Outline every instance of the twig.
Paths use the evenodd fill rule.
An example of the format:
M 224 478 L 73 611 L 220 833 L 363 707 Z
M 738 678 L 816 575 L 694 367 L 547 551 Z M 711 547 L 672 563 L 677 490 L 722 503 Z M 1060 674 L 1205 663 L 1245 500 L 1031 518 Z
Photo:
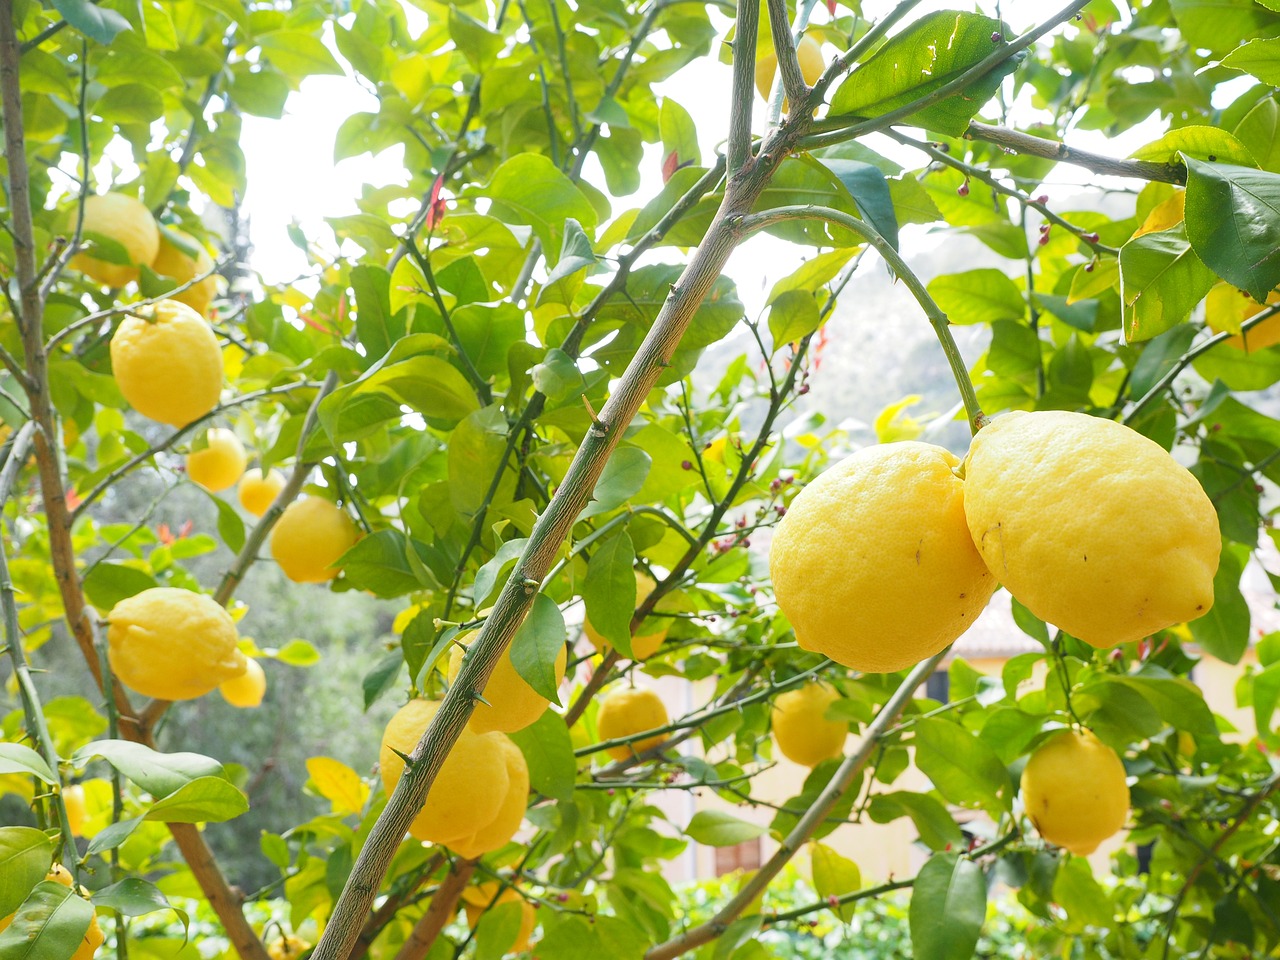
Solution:
M 733 65 L 730 115 L 727 150 L 729 175 L 735 175 L 750 157 L 756 50 L 758 33 L 759 5 L 753 2 L 738 3 L 733 50 Z
M 1163 182 L 1180 185 L 1186 183 L 1186 169 L 1182 164 L 1174 162 L 1163 163 L 1140 160 L 1118 159 L 1069 147 L 1066 143 L 1027 134 L 999 126 L 971 122 L 965 136 L 969 139 L 982 140 L 1016 153 L 1069 163 L 1103 175 Z
M 809 90 L 798 61 L 796 46 L 788 19 L 785 0 L 767 0 L 767 5 L 774 48 L 783 90 L 792 104 L 800 104 L 805 103 Z M 754 73 L 754 55 L 751 62 Z M 744 4 L 749 7 L 753 4 Z
M 457 912 L 458 902 L 478 864 L 478 860 L 456 861 L 432 898 L 428 908 L 396 955 L 396 960 L 423 960 L 440 933 Z

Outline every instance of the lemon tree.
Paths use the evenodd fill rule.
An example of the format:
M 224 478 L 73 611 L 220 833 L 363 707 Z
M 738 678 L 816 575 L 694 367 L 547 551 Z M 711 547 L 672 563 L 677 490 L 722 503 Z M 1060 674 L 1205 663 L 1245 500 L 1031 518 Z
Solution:
M 850 0 L 246 3 L 236 0 L 0 2 L 0 98 L 4 135 L 0 332 L 0 959 L 587 957 L 864 957 L 906 935 L 915 960 L 965 960 L 1013 941 L 1038 956 L 1244 957 L 1280 950 L 1276 835 L 1280 637 L 1272 629 L 1280 439 L 1280 150 L 1274 2 L 863 5 Z M 265 148 L 301 180 L 334 169 L 371 181 L 273 224 L 261 191 Z M 751 863 L 709 895 L 684 883 L 682 864 Z M 333 142 L 303 143 L 294 124 L 314 107 L 335 121 Z

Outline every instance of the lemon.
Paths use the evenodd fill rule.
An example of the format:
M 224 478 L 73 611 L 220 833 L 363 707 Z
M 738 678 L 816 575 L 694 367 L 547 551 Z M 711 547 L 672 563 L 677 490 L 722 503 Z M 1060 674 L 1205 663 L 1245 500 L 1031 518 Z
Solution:
M 654 655 L 665 640 L 668 630 L 666 625 L 645 622 L 650 631 L 643 634 L 633 635 L 631 643 L 633 653 L 636 660 L 644 660 Z M 642 572 L 636 570 L 636 600 L 637 608 L 652 593 L 656 586 L 655 581 Z M 597 651 L 603 654 L 612 649 L 612 645 L 586 620 L 584 624 L 584 633 Z
M 216 280 L 210 273 L 213 267 L 213 262 L 204 248 L 195 238 L 181 231 L 169 230 L 178 239 L 197 249 L 197 255 L 194 259 L 161 234 L 158 252 L 151 265 L 156 274 L 174 279 L 175 286 L 185 284 L 200 275 L 205 278 L 186 289 L 172 295 L 171 299 L 187 304 L 203 316 L 207 316 L 209 306 L 217 292 Z
M 508 953 L 522 953 L 528 949 L 530 937 L 536 925 L 536 909 L 512 887 L 506 887 L 498 895 L 498 882 L 489 881 L 467 888 L 461 896 L 468 926 L 473 929 L 487 910 L 502 904 L 518 901 L 521 905 L 522 914 L 519 930 L 514 945 L 508 949 Z
M 79 252 L 69 262 L 69 267 L 80 271 L 97 283 L 112 287 L 122 287 L 139 278 L 139 266 L 152 264 L 156 257 L 160 244 L 159 228 L 148 208 L 136 198 L 117 193 L 89 196 L 85 203 L 83 230 L 86 234 L 95 233 L 114 240 L 122 246 L 132 262 L 128 265 L 112 263 Z M 70 225 L 74 227 L 74 210 Z
M 841 697 L 828 683 L 808 682 L 802 687 L 784 692 L 774 700 L 771 713 L 771 725 L 780 750 L 789 760 L 812 768 L 827 759 L 841 756 L 848 731 L 848 722 L 828 721 L 825 717 L 828 707 Z
M 663 702 L 655 692 L 646 688 L 619 688 L 601 700 L 596 720 L 598 734 L 602 740 L 626 737 L 649 730 L 666 726 L 670 722 L 667 710 Z M 656 735 L 609 748 L 607 752 L 614 759 L 623 760 L 657 745 L 667 739 L 666 733 Z
M 66 786 L 62 791 L 62 799 L 69 823 L 70 831 L 73 836 L 83 836 L 83 827 L 86 816 L 86 801 L 84 787 L 78 784 Z
M 466 727 L 442 765 L 421 811 L 409 827 L 409 833 L 417 839 L 452 847 L 456 844 L 470 850 L 488 843 L 509 826 L 515 801 L 509 795 L 519 797 L 521 818 L 528 796 L 528 775 L 523 756 L 503 733 L 478 734 Z M 410 755 L 439 708 L 439 702 L 415 698 L 393 715 L 384 732 L 379 759 L 384 788 L 389 796 L 403 775 L 404 763 L 398 754 Z
M 312 944 L 305 940 L 291 935 L 282 935 L 271 941 L 267 946 L 267 954 L 270 960 L 296 960 L 312 947 Z
M 218 492 L 233 486 L 243 475 L 246 462 L 245 450 L 239 439 L 233 431 L 221 428 L 212 428 L 206 432 L 207 446 L 188 455 L 186 462 L 187 475 L 194 482 L 211 492 Z
M 260 468 L 252 468 L 245 471 L 238 486 L 238 496 L 240 504 L 247 512 L 259 517 L 265 514 L 286 484 L 286 479 L 283 474 L 273 468 L 264 476 Z
M 325 582 L 336 576 L 339 570 L 333 566 L 358 538 L 355 525 L 347 514 L 332 502 L 319 497 L 306 497 L 288 505 L 273 529 L 270 540 L 272 555 L 288 578 L 296 582 L 311 583 Z
M 865 448 L 826 470 L 794 499 L 775 531 L 770 551 L 770 567 L 777 604 L 793 625 L 798 645 L 863 672 L 886 673 L 904 669 L 941 651 L 965 631 L 981 613 L 996 585 L 969 537 L 963 509 L 963 484 L 953 471 L 959 459 L 941 447 L 911 440 Z
M 247 660 L 238 648 L 236 627 L 229 614 L 209 596 L 177 588 L 153 587 L 117 603 L 108 616 L 108 658 L 113 672 L 122 683 L 144 695 L 171 701 L 197 698 L 245 672 Z
M 825 64 L 819 42 L 807 33 L 796 46 L 797 58 L 806 84 L 813 86 L 825 70 Z M 771 52 L 757 59 L 755 70 L 755 86 L 764 100 L 769 100 L 774 77 L 777 69 L 776 53 Z
M 91 918 L 89 926 L 79 946 L 67 960 L 91 960 L 105 939 L 95 915 Z M 46 876 L 45 880 L 59 883 L 68 888 L 74 886 L 71 874 L 59 864 L 55 864 Z M 6 930 L 12 922 L 16 913 L 0 918 L 0 932 Z M 80 893 L 87 898 L 87 893 L 81 888 Z
M 115 379 L 126 401 L 137 411 L 148 418 L 177 427 L 183 426 L 205 415 L 217 405 L 221 393 L 223 378 L 222 359 L 216 337 L 207 322 L 189 306 L 172 300 L 163 300 L 141 311 L 145 316 L 126 315 L 111 339 L 110 352 Z
M 512 840 L 522 824 L 528 804 L 530 783 L 527 763 L 521 751 L 511 739 L 502 734 L 495 734 L 499 739 L 505 760 L 509 784 L 498 814 L 491 823 L 466 839 L 452 842 L 448 845 L 453 851 L 466 859 L 474 859 L 500 848 Z
M 1052 737 L 1035 750 L 1024 769 L 1021 779 L 1021 791 L 1026 812 L 1044 839 L 1079 855 L 1091 855 L 1102 842 L 1122 829 L 1128 814 L 1130 797 L 1123 765 L 1117 754 L 1088 731 L 1080 733 L 1064 730 Z
M 1119 423 L 1076 413 L 1056 412 L 1013 412 L 995 419 L 974 437 L 966 465 L 965 508 L 972 537 L 990 570 L 1012 594 L 1038 617 L 1099 648 L 1139 639 L 1162 628 L 1199 617 L 1213 605 L 1213 579 L 1218 564 L 1221 542 L 1216 511 L 1196 479 L 1159 445 Z
M 509 733 L 524 729 L 540 718 L 550 703 L 532 689 L 514 668 L 510 657 L 511 649 L 509 645 L 497 662 L 487 684 L 481 692 L 485 702 L 477 703 L 470 721 L 470 728 L 478 733 L 497 731 Z M 460 671 L 464 654 L 462 648 L 456 644 L 452 648 L 447 670 L 448 681 L 452 684 Z M 563 681 L 567 662 L 566 649 L 562 644 L 554 665 L 557 686 Z M 473 630 L 459 638 L 458 642 L 468 647 L 477 634 Z
M 246 657 L 246 669 L 240 676 L 225 681 L 219 685 L 219 691 L 224 699 L 233 706 L 240 708 L 252 708 L 260 706 L 264 697 L 267 685 L 264 669 L 256 659 Z
M 1230 284 L 1219 283 L 1211 289 L 1206 299 L 1205 315 L 1208 326 L 1215 332 L 1219 333 L 1230 330 L 1238 331 L 1241 323 L 1260 312 L 1268 306 L 1280 303 L 1280 291 L 1272 291 L 1265 304 L 1259 304 Z M 1246 333 L 1238 333 L 1226 340 L 1226 344 L 1234 349 L 1251 352 L 1280 344 L 1280 313 L 1260 322 Z

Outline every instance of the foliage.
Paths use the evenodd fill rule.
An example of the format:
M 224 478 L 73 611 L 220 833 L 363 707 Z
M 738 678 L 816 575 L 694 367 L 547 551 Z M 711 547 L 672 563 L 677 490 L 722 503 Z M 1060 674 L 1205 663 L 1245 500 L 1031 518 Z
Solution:
M 0 788 L 30 821 L 0 827 L 0 915 L 17 911 L 0 956 L 57 957 L 90 923 L 84 900 L 36 883 L 58 859 L 86 886 L 117 956 L 172 956 L 150 933 L 176 916 L 190 941 L 178 953 L 265 958 L 264 941 L 322 935 L 316 957 L 500 957 L 516 940 L 520 911 L 493 902 L 471 930 L 456 920 L 463 891 L 497 879 L 536 904 L 541 956 L 758 958 L 775 942 L 812 956 L 814 920 L 827 948 L 869 957 L 874 936 L 912 937 L 916 960 L 958 959 L 1012 942 L 1107 957 L 1262 956 L 1280 945 L 1274 709 L 1280 699 L 1280 634 L 1255 638 L 1240 579 L 1274 526 L 1280 426 L 1263 392 L 1280 380 L 1280 347 L 1245 350 L 1228 339 L 1271 322 L 1280 274 L 1277 6 L 1272 0 L 1090 0 L 1015 26 L 968 10 L 915 14 L 908 1 L 875 22 L 855 3 L 509 0 L 248 4 L 230 0 L 2 0 L 0 14 L 7 218 L 0 240 L 7 309 L 0 317 L 0 415 L 6 424 L 0 595 L 13 701 L 0 744 Z M 849 433 L 804 402 L 830 318 L 857 269 L 883 258 L 935 329 L 962 402 L 952 414 L 918 423 L 899 404 L 875 423 L 885 442 L 1011 410 L 1077 410 L 1126 423 L 1187 462 L 1215 504 L 1225 547 L 1208 616 L 1099 652 L 1014 606 L 1017 625 L 1042 646 L 989 677 L 953 658 L 948 704 L 914 695 L 936 658 L 903 675 L 858 674 L 799 650 L 771 595 L 762 543 L 797 491 L 849 446 Z M 257 838 L 276 874 L 242 906 L 204 837 L 232 837 L 254 782 L 232 743 L 183 738 L 199 704 L 143 703 L 109 676 L 103 620 L 116 602 L 158 585 L 208 592 L 236 616 L 246 653 L 306 667 L 318 651 L 273 616 L 327 588 L 283 582 L 259 557 L 281 512 L 302 493 L 335 501 L 362 531 L 327 590 L 368 610 L 371 596 L 395 605 L 393 637 L 364 676 L 325 675 L 335 746 L 378 739 L 379 718 L 411 696 L 444 697 L 413 769 L 388 798 L 368 757 L 310 757 L 307 790 L 320 810 L 290 809 Z M 75 267 L 75 254 L 129 268 L 126 246 L 84 225 L 85 196 L 109 190 L 141 199 L 170 242 L 224 245 L 231 285 L 211 310 L 229 388 L 214 411 L 172 431 L 130 412 L 112 374 L 109 339 L 175 286 L 143 263 L 136 284 L 111 290 Z M 311 267 L 298 282 L 254 285 L 241 248 L 208 226 L 218 207 L 235 212 L 246 187 L 243 117 L 281 118 L 291 92 L 318 75 L 345 76 L 376 95 L 376 108 L 343 119 L 333 160 L 402 148 L 405 183 L 362 190 L 356 214 L 330 219 L 332 238 L 289 232 Z M 509 643 L 515 671 L 561 706 L 516 735 L 534 787 L 519 839 L 473 862 L 404 838 L 389 823 L 421 799 Z M 1025 824 L 1015 784 L 1028 755 L 1053 729 L 1084 725 L 1123 758 L 1133 799 L 1127 841 L 1108 878 L 1048 845 Z M 676 897 L 663 869 L 695 843 L 731 845 L 761 830 L 726 812 L 675 823 L 656 801 L 672 790 L 770 810 L 779 853 L 717 910 Z M 771 764 L 770 701 L 817 674 L 842 695 L 828 716 L 851 723 L 859 746 L 817 766 L 784 804 L 763 801 L 754 781 Z M 193 493 L 179 461 L 214 425 L 236 431 L 261 467 L 290 477 L 261 520 L 210 494 L 211 522 L 173 533 L 164 501 Z M 880 882 L 832 853 L 802 897 L 769 884 L 795 853 L 843 824 L 910 820 L 930 854 L 918 876 Z M 689 680 L 698 700 L 663 729 L 667 743 L 611 763 L 597 737 L 598 694 L 614 680 Z M 1255 655 L 1237 690 L 1257 718 L 1257 737 L 1238 736 L 1189 679 L 1201 656 L 1237 664 Z M 731 250 L 765 232 L 792 254 L 757 315 L 723 268 Z M 718 71 L 737 58 L 715 155 L 690 113 L 700 71 Z M 923 280 L 912 266 L 927 230 L 982 245 L 972 269 Z M 823 42 L 827 74 L 807 87 L 786 25 Z M 1151 134 L 1130 158 L 1072 146 L 1089 131 L 1113 137 Z M 74 697 L 40 670 L 74 647 L 85 665 Z M 771 110 L 751 112 L 757 58 L 779 63 Z M 88 815 L 77 839 L 60 789 L 83 784 Z M 445 657 L 456 638 L 480 628 L 446 694 Z M 1068 206 L 1051 182 L 1070 166 L 1090 177 Z M 982 355 L 966 366 L 950 325 L 978 330 Z M 1007 884 L 1025 912 L 1008 921 L 988 889 Z M 613 649 L 600 657 L 579 634 L 588 619 Z M 556 690 L 552 664 L 568 644 L 571 681 Z M 764 886 L 786 911 L 745 912 Z M 657 654 L 636 662 L 632 642 L 662 633 Z M 927 793 L 904 788 L 909 765 L 929 780 Z

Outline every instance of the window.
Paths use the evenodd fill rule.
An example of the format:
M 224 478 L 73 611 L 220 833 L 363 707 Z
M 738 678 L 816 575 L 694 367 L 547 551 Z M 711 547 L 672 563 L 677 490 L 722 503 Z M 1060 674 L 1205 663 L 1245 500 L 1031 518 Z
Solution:
M 715 848 L 715 872 L 717 876 L 740 870 L 747 871 L 759 869 L 762 861 L 760 839 L 756 838 L 733 846 Z
M 949 702 L 949 673 L 944 670 L 939 670 L 930 675 L 926 682 L 925 692 L 928 698 L 944 703 Z

